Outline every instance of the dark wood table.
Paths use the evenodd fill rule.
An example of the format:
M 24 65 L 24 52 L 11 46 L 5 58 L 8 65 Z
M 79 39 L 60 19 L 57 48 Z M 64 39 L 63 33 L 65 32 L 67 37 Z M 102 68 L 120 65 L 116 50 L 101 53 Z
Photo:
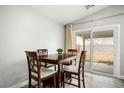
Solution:
M 77 56 L 66 54 L 48 54 L 48 56 L 46 57 L 42 57 L 38 58 L 41 59 L 39 60 L 46 63 L 55 64 L 53 65 L 58 65 L 58 69 L 56 70 L 58 70 L 57 77 L 57 86 L 58 88 L 61 87 L 61 64 L 66 62 L 70 60 L 72 60 L 76 58 L 77 58 Z

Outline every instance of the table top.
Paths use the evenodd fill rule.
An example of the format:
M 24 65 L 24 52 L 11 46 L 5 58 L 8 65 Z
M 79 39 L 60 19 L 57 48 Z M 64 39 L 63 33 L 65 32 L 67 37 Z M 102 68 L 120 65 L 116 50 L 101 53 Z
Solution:
M 70 60 L 77 58 L 78 57 L 74 55 L 64 54 L 48 54 L 48 56 L 44 57 L 39 57 L 39 59 L 40 61 L 52 64 L 61 64 Z

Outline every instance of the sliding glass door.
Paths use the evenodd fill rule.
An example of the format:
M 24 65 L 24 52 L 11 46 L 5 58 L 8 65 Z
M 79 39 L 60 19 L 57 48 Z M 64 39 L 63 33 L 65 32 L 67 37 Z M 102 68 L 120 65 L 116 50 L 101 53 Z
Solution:
M 114 59 L 113 61 L 114 57 L 113 58 L 114 50 L 114 43 L 113 45 L 114 41 L 113 36 L 113 31 L 96 31 L 95 33 L 95 30 L 92 34 L 92 51 L 93 49 L 92 54 L 92 71 L 104 73 L 113 75 L 111 74 L 113 74 L 113 68 L 114 66 L 113 67 Z
M 79 53 L 83 50 L 87 51 L 86 58 L 85 67 L 85 71 L 88 71 L 98 73 L 113 75 L 114 73 L 114 37 L 113 32 L 115 32 L 111 30 L 109 31 L 97 31 L 93 30 L 95 31 L 85 31 L 76 33 L 76 48 L 78 49 Z

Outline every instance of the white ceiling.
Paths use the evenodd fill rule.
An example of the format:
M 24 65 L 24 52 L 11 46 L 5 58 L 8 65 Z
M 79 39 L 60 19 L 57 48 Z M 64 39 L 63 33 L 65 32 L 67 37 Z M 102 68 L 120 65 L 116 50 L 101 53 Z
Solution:
M 47 16 L 45 17 L 51 18 L 51 19 L 63 24 L 66 24 L 77 20 L 87 16 L 88 15 L 89 15 L 103 9 L 104 8 L 108 7 L 106 6 L 108 5 L 96 5 L 88 10 L 84 8 L 86 7 L 83 5 L 40 5 L 38 6 L 31 6 L 31 8 L 32 8 L 38 12 L 42 15 Z

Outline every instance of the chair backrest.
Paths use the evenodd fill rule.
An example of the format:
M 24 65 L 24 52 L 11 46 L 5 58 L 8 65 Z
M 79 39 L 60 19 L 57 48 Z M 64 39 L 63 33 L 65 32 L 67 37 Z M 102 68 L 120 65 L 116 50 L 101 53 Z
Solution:
M 31 77 L 32 73 L 36 74 L 39 78 L 40 76 L 40 62 L 38 61 L 37 54 L 36 52 L 25 51 L 27 58 L 28 65 L 29 73 L 29 74 Z
M 77 57 L 77 49 L 68 49 L 68 54 L 71 55 L 76 55 Z
M 86 51 L 81 51 L 80 60 L 79 59 L 78 71 L 79 72 L 82 70 L 84 73 L 84 68 L 86 55 Z
M 48 56 L 48 49 L 37 49 L 38 55 L 38 56 L 42 56 L 43 57 Z

